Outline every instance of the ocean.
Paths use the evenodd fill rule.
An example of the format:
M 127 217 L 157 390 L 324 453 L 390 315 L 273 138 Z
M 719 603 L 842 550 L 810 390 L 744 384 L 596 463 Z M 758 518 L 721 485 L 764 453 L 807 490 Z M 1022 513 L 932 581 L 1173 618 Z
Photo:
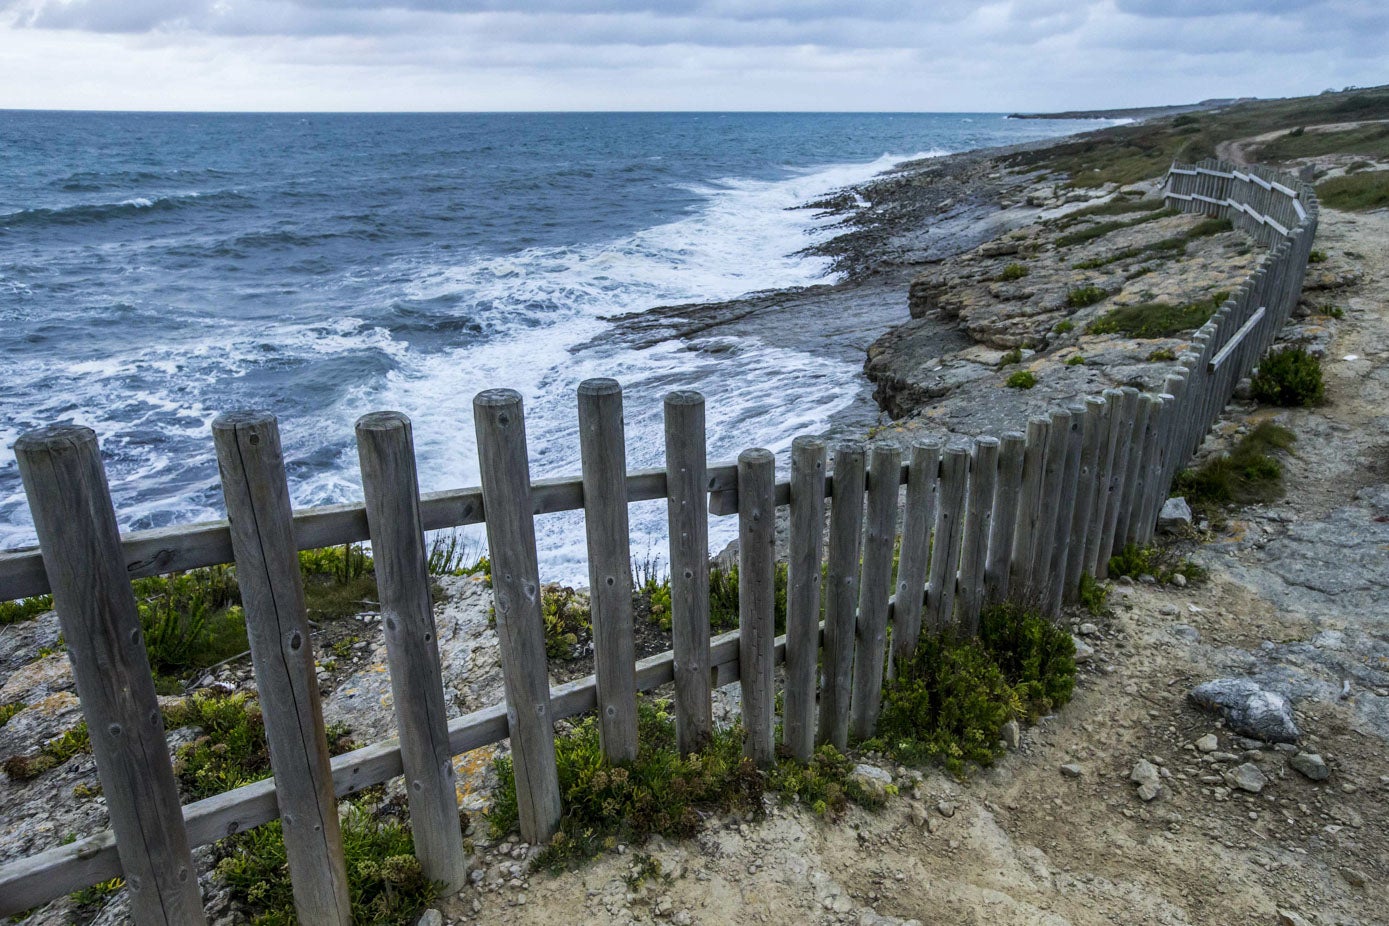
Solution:
M 33 543 L 34 537 L 11 447 L 23 430 L 59 422 L 87 424 L 98 432 L 122 529 L 140 529 L 223 517 L 209 423 L 226 408 L 268 408 L 279 417 L 296 506 L 361 499 L 352 422 L 367 410 L 399 409 L 413 418 L 422 489 L 429 491 L 478 483 L 470 398 L 485 387 L 515 387 L 525 398 L 533 476 L 579 473 L 574 388 L 587 376 L 613 376 L 624 384 L 629 467 L 661 465 L 661 395 L 674 388 L 697 388 L 708 397 L 710 461 L 729 459 L 747 445 L 785 451 L 796 434 L 821 431 L 862 385 L 860 365 L 748 339 L 725 352 L 691 351 L 674 341 L 639 350 L 602 337 L 614 314 L 833 280 L 827 260 L 801 252 L 835 233 L 832 222 L 798 206 L 829 191 L 868 179 L 901 160 L 1071 133 L 1094 123 L 1007 120 L 998 114 L 181 114 L 0 111 L 0 435 L 0 550 Z M 585 570 L 580 514 L 546 515 L 540 542 L 545 578 L 580 582 Z M 663 503 L 641 503 L 632 507 L 634 556 L 658 556 L 665 543 Z M 710 534 L 717 547 L 737 533 L 733 519 L 716 519 Z

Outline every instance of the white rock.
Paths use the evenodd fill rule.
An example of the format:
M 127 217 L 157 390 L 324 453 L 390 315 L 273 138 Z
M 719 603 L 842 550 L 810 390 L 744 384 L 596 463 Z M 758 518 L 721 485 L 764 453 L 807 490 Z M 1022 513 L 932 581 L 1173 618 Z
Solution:
M 1196 740 L 1194 744 L 1198 751 L 1205 753 L 1211 753 L 1217 750 L 1219 745 L 1218 737 L 1213 733 L 1207 733 Z
M 1158 530 L 1174 531 L 1184 527 L 1189 528 L 1192 524 L 1193 518 L 1191 509 L 1184 497 L 1172 497 L 1165 501 L 1159 514 L 1157 524 Z

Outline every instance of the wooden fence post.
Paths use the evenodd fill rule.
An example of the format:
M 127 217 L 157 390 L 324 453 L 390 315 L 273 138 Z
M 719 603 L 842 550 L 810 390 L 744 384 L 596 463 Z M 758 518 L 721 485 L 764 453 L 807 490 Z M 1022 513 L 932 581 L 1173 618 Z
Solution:
M 577 400 L 585 506 L 584 515 L 587 544 L 591 611 L 600 741 L 606 760 L 615 764 L 635 761 L 637 754 L 636 658 L 634 641 L 630 539 L 626 482 L 625 436 L 621 388 L 616 380 L 604 378 L 585 379 L 579 386 Z
M 1056 544 L 1063 481 L 1071 429 L 1071 414 L 1062 408 L 1050 412 L 1050 418 L 1038 525 L 1034 533 L 1034 541 L 1032 574 L 1033 580 L 1027 590 L 1028 597 L 1050 614 L 1048 596 L 1051 580 L 1051 565 Z
M 971 468 L 967 514 L 963 532 L 961 562 L 959 575 L 957 611 L 962 635 L 977 636 L 983 596 L 988 546 L 991 533 L 999 461 L 1000 441 L 992 436 L 976 437 Z
M 744 754 L 764 768 L 775 761 L 774 722 L 775 586 L 775 457 L 769 450 L 755 448 L 742 451 L 738 459 L 739 537 L 739 678 L 742 695 L 742 713 L 746 734 Z
M 1139 390 L 1132 387 L 1123 387 L 1113 436 L 1114 458 L 1109 486 L 1109 495 L 1105 510 L 1105 520 L 1100 546 L 1101 562 L 1097 563 L 1097 577 L 1107 576 L 1108 562 L 1116 550 L 1116 531 L 1122 511 L 1129 470 L 1130 455 L 1135 440 L 1134 425 L 1137 415 Z
M 1071 520 L 1068 556 L 1064 579 L 1064 601 L 1073 601 L 1078 596 L 1080 577 L 1090 568 L 1087 556 L 1090 529 L 1098 482 L 1099 453 L 1103 432 L 1105 403 L 1103 397 L 1089 396 L 1084 403 L 1083 435 L 1080 468 L 1077 478 L 1077 493 Z
M 467 872 L 448 732 L 448 722 L 430 589 L 427 553 L 419 510 L 419 490 L 411 422 L 400 412 L 378 412 L 358 418 L 355 428 L 392 689 L 415 851 L 426 877 L 455 891 L 466 882 Z
M 351 914 L 343 847 L 297 552 L 294 540 L 291 508 L 277 422 L 270 413 L 249 411 L 221 414 L 212 425 L 260 703 L 274 776 L 297 919 L 303 924 L 350 924 Z
M 1102 549 L 1104 528 L 1110 500 L 1113 471 L 1119 439 L 1120 414 L 1123 394 L 1117 389 L 1106 389 L 1103 394 L 1104 405 L 1101 417 L 1101 429 L 1098 437 L 1095 494 L 1089 527 L 1086 534 L 1085 568 L 1096 578 L 1103 577 L 1109 554 Z
M 892 643 L 894 664 L 911 657 L 919 639 L 925 600 L 931 536 L 935 521 L 940 453 L 942 445 L 937 439 L 926 439 L 912 446 L 896 586 Z
M 1047 417 L 1033 416 L 1028 423 L 1022 471 L 1022 480 L 1012 547 L 1008 588 L 1010 597 L 1023 597 L 1030 593 L 1033 570 L 1033 554 L 1042 498 L 1042 490 L 1045 474 L 1044 467 L 1050 421 Z
M 933 546 L 925 622 L 931 632 L 940 633 L 951 623 L 955 608 L 962 533 L 962 519 L 967 516 L 966 507 L 970 452 L 966 447 L 954 446 L 945 449 L 941 478 L 940 498 Z
M 490 559 L 497 635 L 499 640 L 522 837 L 531 844 L 546 844 L 558 829 L 561 807 L 554 741 L 530 475 L 522 398 L 514 389 L 489 389 L 476 394 L 473 404 Z
M 1023 476 L 1023 467 L 1026 439 L 1021 432 L 1012 431 L 1003 433 L 1000 443 L 1000 462 L 997 480 L 985 579 L 985 598 L 991 603 L 1003 600 L 1008 596 L 1013 539 L 1017 525 Z
M 872 447 L 868 481 L 867 513 L 853 666 L 850 729 L 851 737 L 859 741 L 871 737 L 878 717 L 886 656 L 888 609 L 892 579 L 893 555 L 901 471 L 901 454 L 897 448 L 886 444 L 879 444 Z
M 848 742 L 855 632 L 855 613 L 858 600 L 860 555 L 864 512 L 865 452 L 861 441 L 839 445 L 835 454 L 827 561 L 823 671 L 817 740 L 843 750 Z
M 819 652 L 819 634 L 827 451 L 825 442 L 815 437 L 801 436 L 793 439 L 790 496 L 790 544 L 789 548 L 786 632 L 786 674 L 783 716 L 783 743 L 798 760 L 808 762 L 814 753 L 816 689 L 816 675 Z
M 665 395 L 664 410 L 668 528 L 671 578 L 672 636 L 675 680 L 675 706 L 678 749 L 683 756 L 701 750 L 708 744 L 713 731 L 710 664 L 709 567 L 705 415 L 703 395 L 692 391 L 676 391 Z
M 1140 393 L 1136 397 L 1132 440 L 1125 469 L 1125 479 L 1119 507 L 1114 542 L 1116 550 L 1120 550 L 1132 540 L 1132 527 L 1137 511 L 1137 499 L 1144 482 L 1143 460 L 1148 444 L 1148 427 L 1152 405 L 1152 398 L 1150 393 Z
M 15 442 L 15 452 L 78 691 L 130 899 L 130 915 L 133 923 L 181 926 L 206 922 L 137 608 L 124 565 L 117 524 L 94 431 L 85 427 L 62 425 L 27 432 Z
M 1049 565 L 1045 604 L 1046 613 L 1053 616 L 1058 615 L 1067 591 L 1066 579 L 1070 558 L 1079 556 L 1079 551 L 1073 552 L 1076 543 L 1072 530 L 1077 502 L 1084 437 L 1086 406 L 1078 403 L 1069 406 L 1064 464 L 1053 536 L 1053 550 Z

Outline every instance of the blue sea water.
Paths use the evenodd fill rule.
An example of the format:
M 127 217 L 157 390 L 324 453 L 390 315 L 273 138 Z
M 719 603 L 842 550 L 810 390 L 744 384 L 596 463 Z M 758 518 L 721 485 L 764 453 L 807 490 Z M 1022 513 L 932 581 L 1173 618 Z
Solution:
M 1079 123 L 1007 120 L 996 114 L 509 114 L 410 115 L 61 113 L 0 111 L 0 549 L 33 542 L 33 534 L 11 447 L 25 429 L 69 420 L 94 427 L 100 438 L 123 529 L 155 527 L 222 516 L 209 422 L 228 407 L 269 408 L 279 416 L 297 506 L 361 498 L 351 425 L 365 411 L 396 407 L 413 417 L 424 490 L 477 484 L 470 397 L 480 389 L 507 385 L 525 395 L 534 475 L 578 473 L 573 389 L 585 376 L 614 375 L 625 385 L 630 466 L 660 465 L 660 395 L 672 388 L 699 388 L 710 398 L 710 457 L 718 460 L 752 444 L 783 451 L 796 433 L 819 430 L 851 398 L 859 366 L 757 342 L 726 354 L 688 351 L 675 342 L 640 350 L 604 343 L 605 316 L 828 280 L 828 262 L 798 252 L 834 234 L 812 211 L 792 207 L 914 157 L 1076 132 Z M 542 530 L 543 561 L 558 578 L 582 573 L 582 531 Z M 663 508 L 633 510 L 636 545 L 663 546 Z

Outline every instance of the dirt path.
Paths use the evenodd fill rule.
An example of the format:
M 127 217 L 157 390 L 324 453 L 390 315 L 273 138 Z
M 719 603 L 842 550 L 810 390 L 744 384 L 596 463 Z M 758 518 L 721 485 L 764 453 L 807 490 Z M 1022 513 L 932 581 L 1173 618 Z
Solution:
M 490 847 L 480 855 L 475 884 L 441 906 L 446 921 L 549 925 L 557 923 L 809 923 L 1090 924 L 1383 924 L 1389 903 L 1389 758 L 1389 484 L 1389 213 L 1355 216 L 1327 212 L 1318 244 L 1332 259 L 1312 270 L 1343 281 L 1364 272 L 1357 286 L 1316 293 L 1348 309 L 1332 333 L 1306 322 L 1294 332 L 1328 344 L 1329 405 L 1278 415 L 1300 435 L 1297 456 L 1288 463 L 1289 498 L 1242 514 L 1196 555 L 1213 573 L 1201 587 L 1116 586 L 1111 613 L 1085 638 L 1096 648 L 1071 706 L 1025 734 L 1022 746 L 993 769 L 962 783 L 932 772 L 918 783 L 902 776 L 903 794 L 878 814 L 856 811 L 836 825 L 798 809 L 774 808 L 764 821 L 715 820 L 696 840 L 624 850 L 559 876 L 526 873 L 520 847 Z M 1184 698 L 1195 683 L 1230 674 L 1251 675 L 1294 696 L 1305 749 L 1319 752 L 1333 770 L 1328 781 L 1312 782 L 1288 766 L 1285 753 L 1234 737 Z M 1145 757 L 1161 769 L 1163 794 L 1150 804 L 1140 800 L 1128 774 Z M 1254 762 L 1269 779 L 1258 795 L 1230 788 L 1221 773 L 1242 762 Z M 1208 732 L 1218 735 L 1218 751 L 1202 754 L 1193 743 Z M 636 883 L 648 856 L 659 861 L 662 874 Z M 1222 430 L 1233 432 L 1243 422 L 1236 412 Z M 1066 777 L 1059 767 L 1075 763 L 1080 777 Z

